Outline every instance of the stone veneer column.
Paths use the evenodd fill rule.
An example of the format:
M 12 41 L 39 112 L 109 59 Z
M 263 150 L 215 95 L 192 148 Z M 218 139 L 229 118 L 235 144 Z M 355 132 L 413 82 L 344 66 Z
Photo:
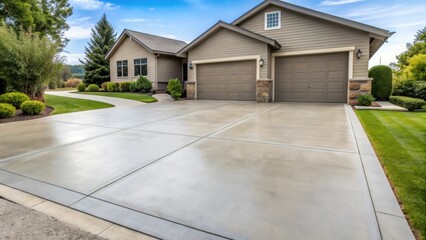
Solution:
M 256 101 L 259 103 L 265 103 L 272 102 L 273 81 L 269 79 L 260 79 L 256 81 Z
M 371 93 L 372 79 L 370 78 L 359 78 L 355 79 L 350 79 L 349 82 L 348 102 L 348 104 L 352 105 L 356 105 L 358 102 L 357 98 L 362 95 L 366 94 Z
M 187 81 L 186 84 L 186 91 L 187 99 L 192 100 L 196 99 L 195 98 L 195 82 L 193 81 Z

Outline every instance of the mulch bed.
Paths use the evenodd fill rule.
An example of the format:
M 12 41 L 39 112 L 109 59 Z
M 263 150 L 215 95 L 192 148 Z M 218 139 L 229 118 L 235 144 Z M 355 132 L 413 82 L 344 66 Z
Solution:
M 10 118 L 0 119 L 0 124 L 3 123 L 12 122 L 23 121 L 27 120 L 36 119 L 49 116 L 54 110 L 54 108 L 49 107 L 45 107 L 47 108 L 41 113 L 37 115 L 27 115 L 23 114 L 21 110 L 19 108 L 16 112 L 16 114 L 14 117 Z

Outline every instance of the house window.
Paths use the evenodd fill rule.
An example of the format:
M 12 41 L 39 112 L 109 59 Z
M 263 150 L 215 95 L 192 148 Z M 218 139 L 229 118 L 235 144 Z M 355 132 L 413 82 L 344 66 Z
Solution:
M 117 61 L 117 77 L 127 77 L 128 75 L 128 62 L 127 60 L 123 60 L 121 61 Z
M 274 12 L 269 12 L 265 13 L 265 30 L 280 29 L 281 27 L 281 11 L 276 11 Z
M 148 72 L 147 65 L 147 58 L 143 58 L 139 59 L 134 59 L 134 72 L 135 76 L 147 76 Z

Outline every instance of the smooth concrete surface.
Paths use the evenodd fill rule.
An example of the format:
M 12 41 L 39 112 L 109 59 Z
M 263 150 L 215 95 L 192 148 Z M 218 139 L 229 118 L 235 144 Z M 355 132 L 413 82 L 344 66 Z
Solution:
M 170 239 L 380 239 L 384 236 L 398 236 L 410 233 L 406 231 L 395 233 L 382 231 L 400 231 L 399 228 L 389 228 L 391 221 L 378 221 L 378 212 L 400 215 L 394 201 L 394 196 L 375 156 L 374 151 L 352 109 L 344 104 L 280 103 L 268 104 L 228 101 L 167 101 L 158 103 L 138 105 L 59 115 L 25 122 L 0 125 L 0 183 L 25 191 L 157 238 Z M 19 135 L 12 134 L 17 126 Z M 400 217 L 406 229 L 408 224 Z

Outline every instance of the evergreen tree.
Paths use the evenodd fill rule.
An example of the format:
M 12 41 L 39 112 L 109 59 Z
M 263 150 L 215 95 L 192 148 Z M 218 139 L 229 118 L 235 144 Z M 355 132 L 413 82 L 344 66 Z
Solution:
M 116 34 L 112 26 L 108 21 L 105 13 L 92 30 L 90 42 L 88 43 L 88 47 L 85 48 L 85 55 L 86 53 L 85 61 L 81 61 L 84 65 L 85 72 L 84 79 L 85 84 L 96 84 L 100 85 L 104 82 L 110 81 L 110 72 L 109 61 L 105 59 L 107 53 L 111 49 L 115 42 L 116 38 Z

